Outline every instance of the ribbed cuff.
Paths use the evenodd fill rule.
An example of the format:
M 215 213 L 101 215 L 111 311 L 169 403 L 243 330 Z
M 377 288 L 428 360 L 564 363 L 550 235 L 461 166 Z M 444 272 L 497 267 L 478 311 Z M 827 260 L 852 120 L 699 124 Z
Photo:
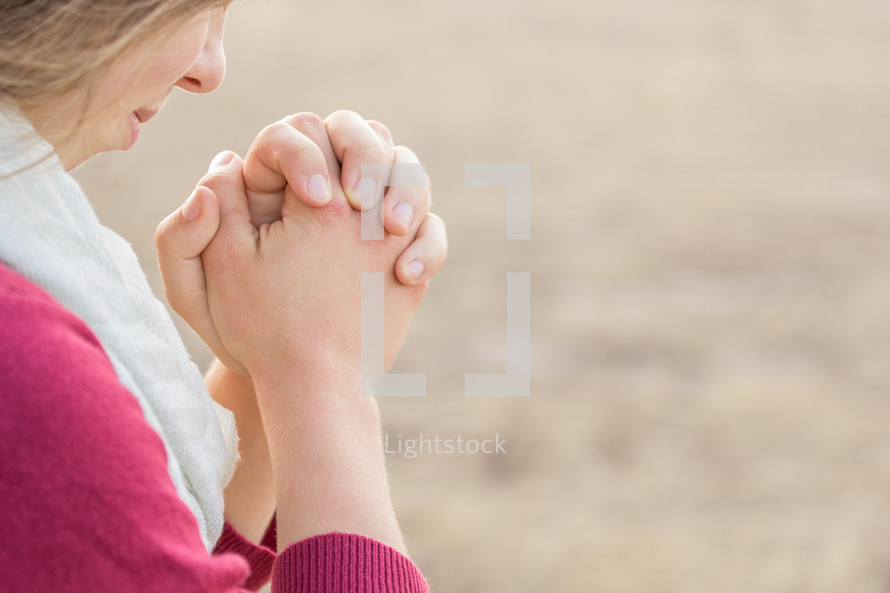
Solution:
M 256 591 L 270 581 L 273 565 L 277 556 L 274 551 L 265 547 L 256 545 L 245 538 L 226 521 L 221 535 L 214 548 L 213 554 L 233 553 L 243 557 L 248 563 L 251 572 L 242 586 L 247 590 Z
M 274 593 L 429 593 L 428 585 L 417 567 L 406 557 L 394 549 L 372 539 L 358 535 L 338 533 L 315 536 L 288 546 L 279 556 L 273 568 L 272 579 Z
M 274 514 L 260 544 L 261 545 L 277 553 L 277 514 Z

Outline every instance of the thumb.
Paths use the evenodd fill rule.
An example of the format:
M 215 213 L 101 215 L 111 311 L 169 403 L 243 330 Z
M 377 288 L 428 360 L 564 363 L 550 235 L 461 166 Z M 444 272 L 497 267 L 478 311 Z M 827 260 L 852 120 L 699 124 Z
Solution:
M 215 350 L 219 347 L 219 340 L 209 314 L 204 269 L 201 254 L 216 234 L 219 226 L 219 211 L 215 195 L 205 187 L 198 186 L 184 204 L 161 222 L 156 233 L 156 242 L 159 266 L 167 299 L 171 307 Z
M 200 333 L 193 323 L 193 318 L 202 317 L 199 303 L 206 303 L 206 283 L 201 255 L 220 230 L 224 208 L 236 219 L 239 206 L 246 200 L 228 199 L 230 195 L 243 191 L 240 161 L 233 152 L 222 152 L 212 161 L 209 170 L 183 205 L 161 222 L 156 233 L 156 243 L 159 263 L 168 301 L 175 310 Z M 227 197 L 227 204 L 223 204 L 219 196 Z
M 171 307 L 182 317 L 229 368 L 236 369 L 241 366 L 227 352 L 219 337 L 210 314 L 207 291 L 207 285 L 202 255 L 216 237 L 220 234 L 221 210 L 217 194 L 208 187 L 206 181 L 212 178 L 211 184 L 222 195 L 227 195 L 224 188 L 240 184 L 240 175 L 219 174 L 212 168 L 211 173 L 202 180 L 184 204 L 161 222 L 156 233 L 158 260 L 167 299 Z M 227 178 L 233 179 L 226 185 Z
M 206 286 L 202 262 L 200 256 L 217 232 L 220 220 L 219 211 L 215 194 L 204 187 L 198 186 L 182 206 L 164 219 L 157 228 L 155 240 L 157 248 L 159 265 L 164 282 L 168 300 L 173 308 L 188 320 L 188 316 L 184 313 L 196 299 L 204 300 Z
M 242 172 L 243 162 L 239 156 L 229 151 L 224 151 L 216 156 L 212 162 L 207 174 L 199 181 L 199 186 L 207 189 L 214 194 L 218 202 L 219 216 L 219 232 L 228 241 L 234 240 L 239 247 L 243 247 L 242 243 L 252 243 L 255 249 L 255 230 L 250 221 L 250 214 L 245 191 L 245 186 Z

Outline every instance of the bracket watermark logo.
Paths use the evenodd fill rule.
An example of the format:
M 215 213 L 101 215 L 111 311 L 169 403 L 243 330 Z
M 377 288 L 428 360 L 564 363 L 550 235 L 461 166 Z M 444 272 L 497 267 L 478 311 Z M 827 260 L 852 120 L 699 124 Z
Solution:
M 530 397 L 531 312 L 530 301 L 530 272 L 507 272 L 507 320 L 506 337 L 507 373 L 465 373 L 465 397 Z M 384 373 L 384 278 L 382 272 L 362 272 L 361 339 L 362 395 L 381 397 L 424 397 L 426 393 L 426 373 L 404 374 Z M 473 187 L 505 187 L 507 195 L 507 240 L 530 241 L 530 164 L 507 164 L 481 163 L 465 165 L 465 185 Z M 426 185 L 426 171 L 420 163 L 400 164 L 362 164 L 362 178 L 375 177 L 385 180 L 376 187 L 376 193 L 363 203 L 361 234 L 363 240 L 381 240 L 385 237 L 381 209 L 385 187 Z
M 465 397 L 530 397 L 530 272 L 508 272 L 507 277 L 507 372 L 503 374 L 465 374 Z M 465 168 L 465 186 L 504 186 L 507 190 L 507 240 L 530 240 L 530 166 L 526 164 L 467 164 Z

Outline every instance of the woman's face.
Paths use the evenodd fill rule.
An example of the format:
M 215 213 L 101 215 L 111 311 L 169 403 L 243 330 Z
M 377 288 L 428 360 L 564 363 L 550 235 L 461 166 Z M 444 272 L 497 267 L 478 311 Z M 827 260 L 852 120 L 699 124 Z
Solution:
M 66 169 L 71 169 L 98 153 L 109 150 L 127 150 L 137 141 L 141 125 L 159 112 L 174 86 L 195 93 L 207 93 L 216 89 L 223 79 L 225 68 L 223 33 L 226 17 L 226 6 L 220 6 L 207 9 L 180 26 L 173 33 L 163 32 L 149 38 L 119 60 L 101 77 L 89 100 L 83 126 L 71 140 L 54 142 L 54 138 L 65 139 L 64 123 L 81 121 L 83 105 L 81 101 L 61 101 L 54 113 L 53 122 L 33 122 L 38 131 L 54 145 Z

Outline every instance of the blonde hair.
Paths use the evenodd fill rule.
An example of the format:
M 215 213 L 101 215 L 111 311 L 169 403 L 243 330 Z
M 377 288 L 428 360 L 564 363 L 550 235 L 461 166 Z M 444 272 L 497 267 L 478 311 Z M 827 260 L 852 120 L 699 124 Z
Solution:
M 0 3 L 0 109 L 42 118 L 53 113 L 52 106 L 62 96 L 82 103 L 80 118 L 67 126 L 68 131 L 62 143 L 75 138 L 87 124 L 87 107 L 94 85 L 115 61 L 149 37 L 175 32 L 177 27 L 208 8 L 228 5 L 232 0 L 5 0 Z M 40 142 L 33 134 L 23 133 L 12 155 L 0 154 L 0 161 L 4 161 Z M 54 152 L 50 151 L 22 167 L 2 174 L 0 179 L 12 176 L 47 160 Z
M 89 85 L 117 58 L 140 41 L 159 31 L 169 30 L 208 7 L 229 4 L 222 0 L 11 0 L 0 3 L 0 99 L 13 102 L 23 109 L 38 108 L 44 102 Z

